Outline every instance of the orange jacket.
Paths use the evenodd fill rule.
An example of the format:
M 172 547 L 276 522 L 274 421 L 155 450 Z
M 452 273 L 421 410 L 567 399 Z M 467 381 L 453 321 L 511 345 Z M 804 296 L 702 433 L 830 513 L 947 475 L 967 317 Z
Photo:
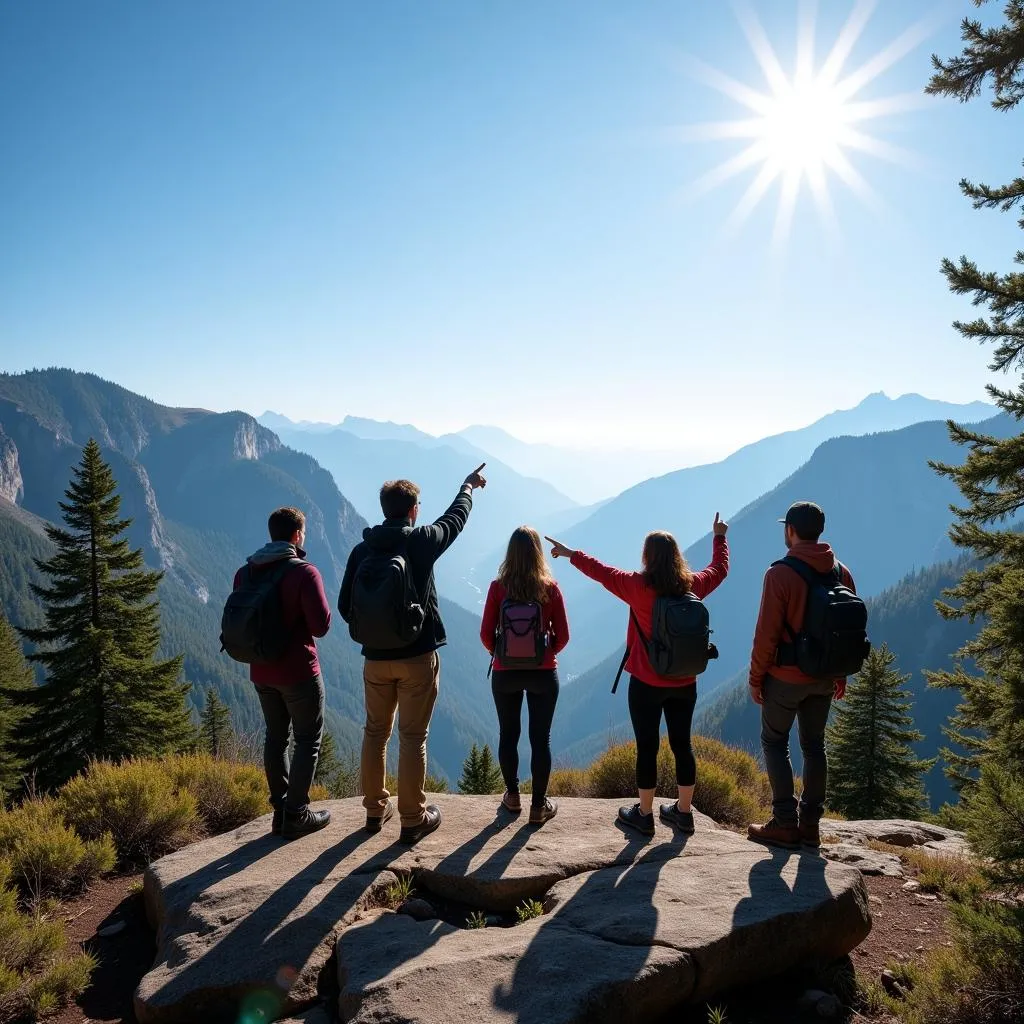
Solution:
M 795 635 L 802 627 L 808 592 L 807 585 L 794 570 L 784 565 L 774 565 L 765 574 L 760 609 L 754 636 L 748 684 L 755 687 L 761 686 L 766 675 L 791 683 L 808 683 L 814 681 L 794 666 L 776 665 L 778 646 L 790 638 L 785 629 L 786 623 Z M 788 555 L 797 558 L 811 566 L 816 572 L 825 573 L 835 568 L 836 558 L 829 544 L 799 541 L 789 550 Z M 843 583 L 855 592 L 854 580 L 844 565 L 841 572 Z

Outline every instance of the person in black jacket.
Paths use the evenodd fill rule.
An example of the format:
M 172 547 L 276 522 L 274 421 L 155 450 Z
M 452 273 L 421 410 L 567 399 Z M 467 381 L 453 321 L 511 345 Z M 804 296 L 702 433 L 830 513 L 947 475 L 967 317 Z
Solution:
M 363 645 L 366 716 L 361 761 L 361 771 L 367 832 L 378 832 L 395 811 L 385 784 L 387 747 L 397 709 L 399 726 L 398 810 L 401 822 L 401 841 L 410 844 L 435 831 L 441 823 L 440 809 L 426 803 L 424 788 L 426 769 L 426 737 L 439 686 L 440 659 L 437 650 L 447 642 L 440 615 L 433 570 L 434 564 L 460 534 L 472 509 L 472 490 L 486 485 L 482 464 L 467 477 L 454 501 L 443 515 L 430 525 L 417 526 L 420 488 L 409 480 L 390 481 L 381 486 L 380 497 L 384 523 L 364 530 L 363 539 L 349 555 L 337 608 L 351 628 L 358 609 L 353 608 L 353 585 L 361 563 L 370 553 L 403 554 L 412 586 L 423 610 L 423 624 L 414 640 L 404 647 L 374 648 Z

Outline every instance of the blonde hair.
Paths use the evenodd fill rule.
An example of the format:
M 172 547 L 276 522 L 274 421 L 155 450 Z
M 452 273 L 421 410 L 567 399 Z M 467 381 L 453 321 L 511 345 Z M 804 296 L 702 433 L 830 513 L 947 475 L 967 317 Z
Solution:
M 677 542 L 673 535 L 665 531 L 653 531 L 646 536 L 643 549 L 643 578 L 659 597 L 681 596 L 690 592 L 692 586 L 693 574 L 680 550 Z
M 511 534 L 505 557 L 499 568 L 497 578 L 509 598 L 516 601 L 534 601 L 542 604 L 547 600 L 554 581 L 545 558 L 540 536 L 537 531 L 527 526 L 520 526 Z

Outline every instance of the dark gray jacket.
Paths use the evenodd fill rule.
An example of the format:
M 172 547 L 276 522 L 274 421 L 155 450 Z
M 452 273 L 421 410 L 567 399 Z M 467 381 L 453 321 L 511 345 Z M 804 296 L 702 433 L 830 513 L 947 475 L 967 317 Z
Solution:
M 390 552 L 405 548 L 406 558 L 416 590 L 426 614 L 422 630 L 415 643 L 401 649 L 379 650 L 362 647 L 362 655 L 368 660 L 401 660 L 418 656 L 435 650 L 446 643 L 446 634 L 440 617 L 433 568 L 435 563 L 460 534 L 468 519 L 472 506 L 471 489 L 464 484 L 458 495 L 443 515 L 430 525 L 413 527 L 408 519 L 389 519 L 380 524 L 363 530 L 363 540 L 351 551 L 344 574 L 338 604 L 339 613 L 346 622 L 351 622 L 351 604 L 352 584 L 356 570 L 369 549 Z

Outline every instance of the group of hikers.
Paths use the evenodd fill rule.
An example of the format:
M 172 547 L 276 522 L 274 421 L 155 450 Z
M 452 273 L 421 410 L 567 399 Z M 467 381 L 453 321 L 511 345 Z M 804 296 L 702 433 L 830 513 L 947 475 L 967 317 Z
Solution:
M 426 799 L 427 734 L 438 691 L 445 630 L 439 611 L 433 566 L 466 527 L 476 490 L 486 486 L 482 465 L 468 475 L 447 510 L 431 524 L 419 524 L 420 488 L 407 479 L 386 482 L 379 491 L 383 522 L 367 529 L 348 558 L 337 606 L 364 658 L 365 725 L 361 756 L 361 785 L 368 833 L 380 832 L 397 809 L 386 784 L 386 753 L 397 713 L 399 740 L 397 799 L 401 842 L 412 845 L 441 826 L 441 810 Z M 825 729 L 832 701 L 845 693 L 845 677 L 858 671 L 867 653 L 866 610 L 848 570 L 821 539 L 826 519 L 819 505 L 798 501 L 781 520 L 786 553 L 765 575 L 749 670 L 750 697 L 761 708 L 761 742 L 774 800 L 771 820 L 748 827 L 751 840 L 792 849 L 818 847 L 826 784 Z M 658 808 L 661 821 L 687 834 L 694 831 L 692 800 L 698 772 L 690 737 L 699 675 L 716 656 L 703 599 L 723 583 L 729 572 L 728 524 L 714 515 L 711 564 L 692 571 L 672 534 L 656 530 L 644 538 L 640 571 L 619 570 L 547 536 L 552 552 L 601 585 L 630 608 L 622 670 L 629 672 L 628 707 L 636 744 L 636 803 L 619 808 L 617 821 L 647 836 L 655 833 L 654 803 L 662 716 L 675 762 L 677 799 Z M 327 827 L 331 812 L 310 806 L 309 797 L 324 728 L 324 690 L 315 641 L 329 630 L 332 616 L 319 571 L 305 559 L 305 516 L 299 509 L 284 506 L 269 516 L 270 540 L 239 569 L 224 610 L 221 641 L 229 655 L 248 664 L 266 723 L 264 761 L 273 809 L 272 832 L 288 840 Z M 524 525 L 515 530 L 485 600 L 479 637 L 491 658 L 491 685 L 499 726 L 498 758 L 505 787 L 499 811 L 515 816 L 522 812 L 518 750 L 524 694 L 528 711 L 532 780 L 529 822 L 539 826 L 555 816 L 559 807 L 546 795 L 551 768 L 550 732 L 559 692 L 557 658 L 571 638 L 563 596 L 549 569 L 538 531 Z M 805 766 L 800 801 L 796 800 L 788 740 L 795 719 Z

